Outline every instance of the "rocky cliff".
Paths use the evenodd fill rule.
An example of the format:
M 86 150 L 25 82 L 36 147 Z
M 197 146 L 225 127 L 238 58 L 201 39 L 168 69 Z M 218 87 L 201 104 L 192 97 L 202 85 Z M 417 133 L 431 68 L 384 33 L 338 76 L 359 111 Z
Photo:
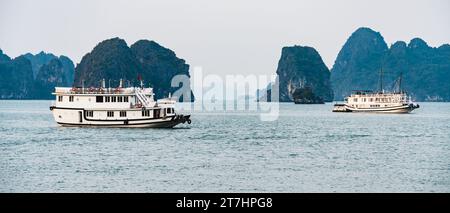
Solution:
M 71 86 L 72 84 L 74 67 L 72 61 L 68 58 L 64 56 L 57 57 L 50 53 L 39 52 L 39 54 L 35 55 L 28 53 L 12 60 L 0 50 L 0 99 L 54 99 L 51 94 L 54 90 L 54 86 Z
M 279 91 L 279 102 L 290 102 L 294 101 L 293 95 L 297 89 L 307 87 L 311 89 L 314 95 L 325 101 L 332 101 L 333 94 L 331 89 L 330 78 L 330 73 L 318 52 L 313 47 L 294 46 L 290 47 L 284 47 L 282 50 L 281 57 L 279 61 L 277 70 Z
M 129 47 L 123 39 L 117 38 L 113 38 L 101 42 L 89 53 L 85 55 L 75 69 L 75 80 L 74 82 L 76 86 L 82 86 L 83 80 L 86 87 L 93 86 L 99 86 L 102 79 L 104 79 L 114 87 L 118 86 L 120 78 L 127 83 L 135 86 L 139 85 L 138 76 L 142 78 L 146 86 L 151 85 L 154 89 L 156 98 L 161 98 L 166 97 L 179 88 L 171 88 L 171 80 L 175 75 L 182 74 L 189 76 L 189 66 L 184 60 L 177 57 L 174 52 L 160 45 L 153 41 L 143 40 L 138 41 Z
M 31 64 L 29 60 L 22 56 L 12 59 L 0 52 L 0 99 L 28 99 L 32 96 L 34 83 L 32 69 Z
M 429 47 L 426 42 L 419 38 L 412 39 L 409 43 L 399 41 L 388 47 L 381 34 L 368 28 L 359 28 L 350 36 L 337 56 L 335 63 L 331 71 L 331 79 L 333 87 L 335 100 L 341 100 L 346 96 L 350 94 L 352 90 L 380 90 L 380 70 L 383 70 L 383 90 L 393 90 L 394 81 L 402 74 L 403 78 L 403 89 L 409 92 L 417 101 L 450 101 L 450 84 L 448 79 L 450 79 L 450 45 L 443 45 L 438 48 Z
M 54 99 L 54 96 L 51 94 L 56 86 L 67 86 L 72 84 L 68 82 L 66 78 L 63 65 L 61 61 L 57 58 L 53 59 L 47 64 L 42 65 L 34 82 L 34 86 L 35 90 L 33 98 L 38 99 Z
M 185 75 L 189 78 L 189 65 L 182 59 L 178 58 L 173 51 L 164 47 L 153 41 L 145 40 L 139 40 L 130 47 L 136 58 L 140 64 L 142 69 L 142 79 L 148 79 L 149 83 L 153 86 L 156 98 L 168 97 L 169 93 L 173 94 L 178 88 L 171 87 L 171 81 L 174 76 L 179 75 Z M 193 92 L 191 92 L 190 100 L 194 100 Z M 180 101 L 186 100 L 184 97 L 180 97 Z

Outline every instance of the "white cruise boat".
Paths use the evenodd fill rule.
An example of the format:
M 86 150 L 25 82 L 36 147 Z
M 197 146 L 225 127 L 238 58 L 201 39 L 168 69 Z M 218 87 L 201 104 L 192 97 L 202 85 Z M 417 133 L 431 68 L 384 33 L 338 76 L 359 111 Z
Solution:
M 355 91 L 349 96 L 344 99 L 345 103 L 343 104 L 335 104 L 332 112 L 367 112 L 390 113 L 408 113 L 419 107 L 419 105 L 411 100 L 411 97 L 407 95 L 407 93 L 401 90 L 402 74 L 396 81 L 394 87 L 397 87 L 397 91 L 391 92 L 386 92 L 381 88 L 383 88 L 382 79 L 382 71 L 381 69 L 380 80 L 380 92 L 364 91 Z
M 190 115 L 183 115 L 175 113 L 175 100 L 171 98 L 167 98 L 154 101 L 154 96 L 152 88 L 136 87 L 123 88 L 119 86 L 118 88 L 104 88 L 104 80 L 102 88 L 82 88 L 56 87 L 52 94 L 56 96 L 56 101 L 50 108 L 57 123 L 64 126 L 125 127 L 142 127 L 171 128 L 181 123 L 191 124 Z
M 395 93 L 376 92 L 368 91 L 354 91 L 349 97 L 345 98 L 345 104 L 335 104 L 332 112 L 371 112 L 394 113 L 408 113 L 417 108 L 419 108 L 419 105 L 411 101 L 411 98 L 407 96 L 407 94 L 403 92 Z

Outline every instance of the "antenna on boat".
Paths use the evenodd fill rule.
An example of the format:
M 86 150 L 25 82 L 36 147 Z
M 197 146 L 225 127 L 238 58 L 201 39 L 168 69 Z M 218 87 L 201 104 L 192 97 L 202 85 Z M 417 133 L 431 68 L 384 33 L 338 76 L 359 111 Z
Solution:
M 383 67 L 381 66 L 380 72 L 379 87 L 379 91 L 381 91 L 382 93 L 383 89 Z
M 142 90 L 144 87 L 141 74 L 139 73 L 138 72 L 137 80 L 140 81 L 140 86 Z

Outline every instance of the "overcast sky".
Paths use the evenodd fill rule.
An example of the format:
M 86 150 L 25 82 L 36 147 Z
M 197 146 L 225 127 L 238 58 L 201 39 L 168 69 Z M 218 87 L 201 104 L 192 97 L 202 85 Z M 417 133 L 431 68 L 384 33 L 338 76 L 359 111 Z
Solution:
M 173 50 L 192 67 L 200 65 L 205 73 L 275 74 L 282 46 L 301 45 L 312 46 L 318 50 L 327 65 L 331 69 L 338 52 L 351 33 L 361 26 L 366 26 L 380 32 L 388 44 L 401 40 L 408 41 L 415 37 L 420 37 L 433 46 L 450 43 L 450 0 L 378 0 L 364 1 L 360 0 L 268 1 L 256 0 L 252 1 L 234 0 L 215 1 L 211 0 L 149 1 L 128 0 L 120 1 L 104 0 L 100 1 L 86 0 L 0 0 L 0 48 L 8 55 L 14 57 L 27 52 L 36 53 L 42 50 L 59 55 L 67 55 L 76 63 L 100 41 L 114 37 L 120 37 L 126 40 L 129 45 L 140 39 L 154 40 L 164 46 Z

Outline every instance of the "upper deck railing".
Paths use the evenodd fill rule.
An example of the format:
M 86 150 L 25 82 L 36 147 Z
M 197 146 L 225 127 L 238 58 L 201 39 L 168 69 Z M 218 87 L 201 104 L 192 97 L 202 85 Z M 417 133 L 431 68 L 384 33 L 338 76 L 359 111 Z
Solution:
M 123 88 L 119 87 L 115 88 L 96 88 L 92 87 L 88 88 L 75 87 L 71 88 L 67 87 L 56 87 L 55 89 L 55 93 L 58 94 L 95 94 L 93 95 L 100 94 L 105 94 L 118 95 L 122 94 L 133 95 L 137 92 L 135 91 L 138 90 L 145 94 L 145 95 L 149 95 L 153 93 L 152 88 L 144 88 L 142 89 L 138 87 L 133 87 Z

